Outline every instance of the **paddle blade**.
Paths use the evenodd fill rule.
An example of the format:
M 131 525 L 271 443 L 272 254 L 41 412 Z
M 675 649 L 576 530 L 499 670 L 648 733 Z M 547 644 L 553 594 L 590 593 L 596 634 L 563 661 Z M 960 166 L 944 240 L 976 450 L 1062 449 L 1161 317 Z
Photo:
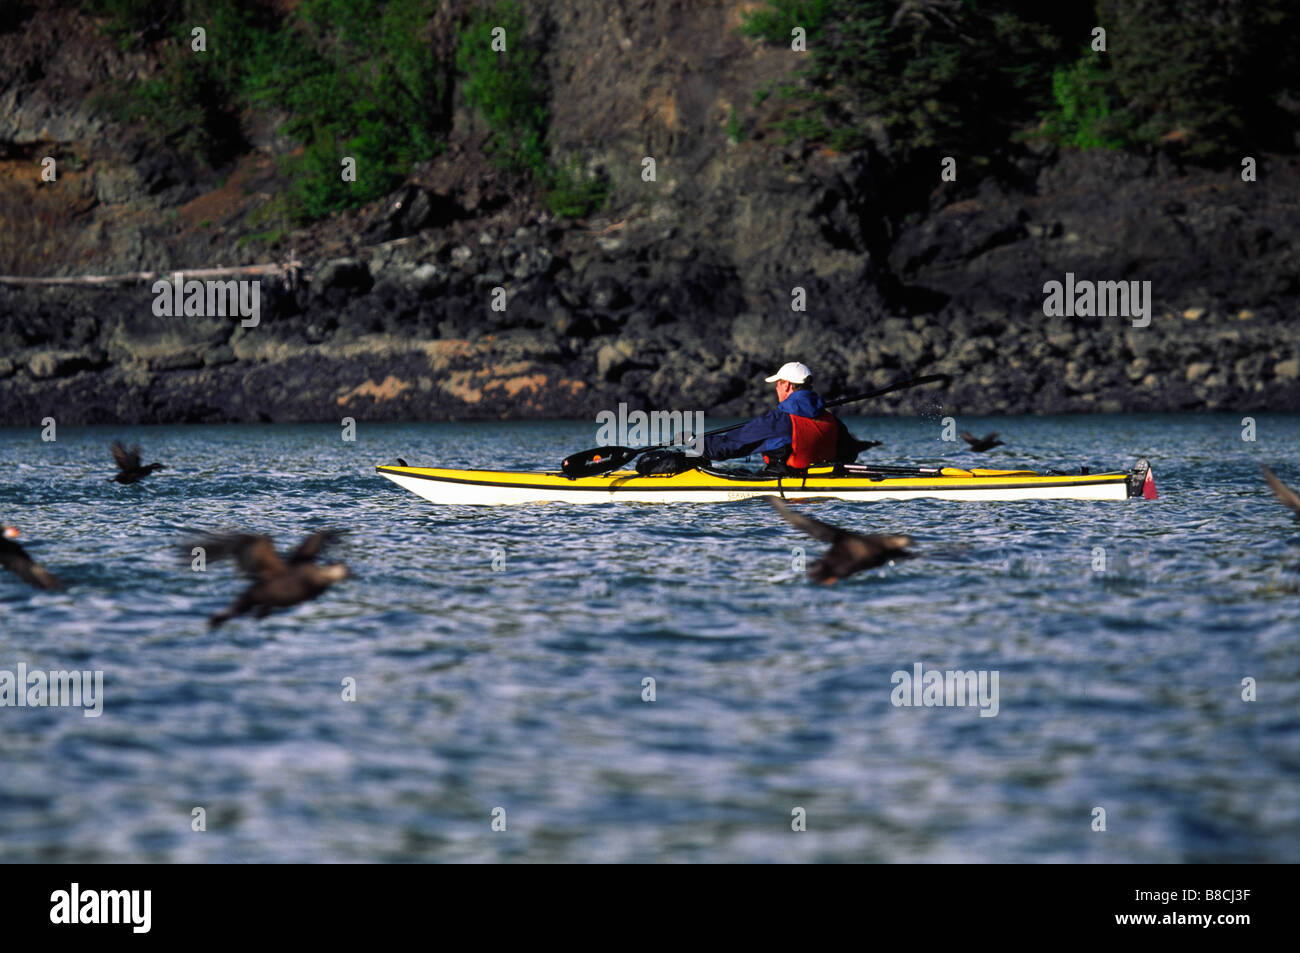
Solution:
M 641 452 L 633 448 L 618 446 L 605 446 L 574 454 L 564 459 L 561 464 L 561 473 L 572 479 L 603 474 L 618 469 L 631 461 Z

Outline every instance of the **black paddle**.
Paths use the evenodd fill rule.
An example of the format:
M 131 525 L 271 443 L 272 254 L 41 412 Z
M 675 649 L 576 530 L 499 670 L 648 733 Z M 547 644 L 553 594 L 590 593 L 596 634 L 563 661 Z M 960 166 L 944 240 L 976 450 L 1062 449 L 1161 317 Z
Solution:
M 651 450 L 672 447 L 673 443 L 641 448 L 614 445 L 595 448 L 567 457 L 561 462 L 561 472 L 571 479 L 600 475 L 620 468 L 642 454 Z M 930 383 L 950 383 L 951 375 L 935 374 L 897 382 L 883 388 L 859 394 L 838 398 L 826 403 L 827 409 Z M 703 436 L 711 436 L 737 429 L 745 424 L 741 423 L 708 431 Z

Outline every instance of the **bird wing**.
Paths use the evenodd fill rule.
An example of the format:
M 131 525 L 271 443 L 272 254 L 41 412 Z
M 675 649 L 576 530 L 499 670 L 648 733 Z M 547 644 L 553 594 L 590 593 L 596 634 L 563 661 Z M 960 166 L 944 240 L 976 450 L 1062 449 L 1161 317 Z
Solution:
M 275 550 L 270 536 L 250 534 L 231 534 L 223 536 L 210 536 L 196 541 L 191 545 L 202 547 L 205 551 L 207 559 L 218 560 L 225 558 L 234 558 L 242 572 L 251 577 L 264 580 L 272 578 L 286 570 L 285 565 Z
M 840 545 L 844 550 L 860 568 L 869 568 L 883 563 L 895 557 L 908 558 L 914 555 L 904 550 L 912 541 L 910 537 L 898 535 L 899 536 L 846 534 Z
M 140 466 L 140 455 L 138 446 L 133 447 L 131 451 L 127 451 L 120 441 L 114 441 L 110 449 L 114 460 L 119 470 L 125 471 L 134 470 Z
M 986 441 L 990 441 L 995 439 L 999 437 L 999 432 L 991 432 L 983 438 Z
M 1288 507 L 1300 517 L 1300 494 L 1277 478 L 1268 467 L 1264 465 L 1262 469 L 1266 480 L 1272 491 L 1282 503 Z
M 784 501 L 774 496 L 768 496 L 769 500 L 785 520 L 811 537 L 827 542 L 833 542 L 841 536 L 844 531 L 837 527 L 806 516 L 791 509 Z
M 326 529 L 313 533 L 304 539 L 289 557 L 288 562 L 294 564 L 314 561 L 325 546 L 342 538 L 344 534 L 341 530 Z
M 961 431 L 959 435 L 966 442 L 973 445 L 979 440 L 967 431 Z
M 913 539 L 906 535 L 877 535 L 873 534 L 865 537 L 884 550 L 894 552 L 900 552 L 914 543 Z
M 34 562 L 28 561 L 25 565 L 19 567 L 14 570 L 20 578 L 39 588 L 50 590 L 58 589 L 62 587 L 61 581 L 42 566 Z
M 34 562 L 22 547 L 15 543 L 5 541 L 5 545 L 0 548 L 0 567 L 10 571 L 29 584 L 44 589 L 56 589 L 62 585 L 58 579 L 38 564 Z

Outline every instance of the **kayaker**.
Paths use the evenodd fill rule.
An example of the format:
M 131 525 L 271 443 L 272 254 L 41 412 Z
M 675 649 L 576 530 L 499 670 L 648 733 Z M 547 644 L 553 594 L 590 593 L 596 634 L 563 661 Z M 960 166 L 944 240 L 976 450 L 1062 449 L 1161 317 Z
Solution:
M 769 468 L 783 472 L 791 470 L 802 471 L 817 463 L 854 460 L 861 445 L 834 414 L 827 410 L 823 400 L 811 386 L 812 372 L 805 364 L 796 361 L 787 363 L 764 381 L 774 383 L 778 402 L 777 407 L 734 430 L 705 439 L 705 456 L 711 461 L 740 457 L 759 452 Z

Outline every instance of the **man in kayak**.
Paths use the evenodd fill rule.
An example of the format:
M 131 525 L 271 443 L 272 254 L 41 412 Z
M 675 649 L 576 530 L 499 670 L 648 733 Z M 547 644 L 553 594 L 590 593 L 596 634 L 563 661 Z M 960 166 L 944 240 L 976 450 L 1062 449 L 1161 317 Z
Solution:
M 877 446 L 878 442 L 857 440 L 840 420 L 826 408 L 824 400 L 811 388 L 811 369 L 799 362 L 788 362 L 765 381 L 774 384 L 779 403 L 775 408 L 734 430 L 705 438 L 704 456 L 689 457 L 677 449 L 656 449 L 643 454 L 637 465 L 638 472 L 646 475 L 654 473 L 677 473 L 699 466 L 708 466 L 714 461 L 746 456 L 756 452 L 762 453 L 768 471 L 783 475 L 803 472 L 813 464 L 833 462 L 852 463 L 862 450 Z
M 788 362 L 765 381 L 774 384 L 778 401 L 777 407 L 734 430 L 705 439 L 705 456 L 711 461 L 742 457 L 756 452 L 761 453 L 768 467 L 779 472 L 801 471 L 816 463 L 841 461 L 850 463 L 857 455 L 856 441 L 841 421 L 826 408 L 823 400 L 811 386 L 812 371 L 801 362 Z

